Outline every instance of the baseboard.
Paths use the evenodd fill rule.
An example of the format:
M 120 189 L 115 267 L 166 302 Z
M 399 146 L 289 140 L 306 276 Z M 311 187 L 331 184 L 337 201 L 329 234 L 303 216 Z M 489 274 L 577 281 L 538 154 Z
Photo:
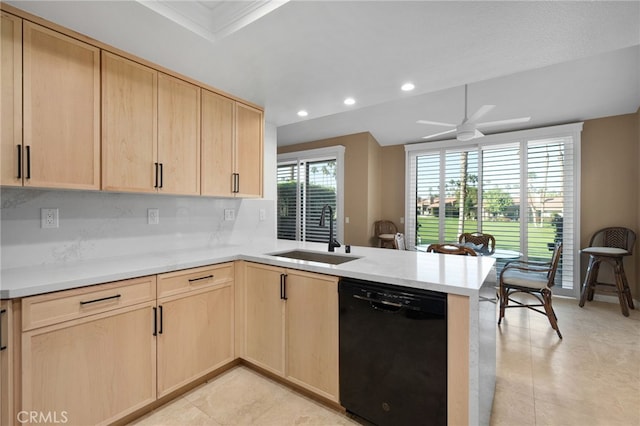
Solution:
M 594 295 L 594 300 L 596 301 L 608 303 L 619 304 L 619 299 L 617 295 L 610 295 L 598 294 L 597 291 Z M 636 299 L 633 299 L 634 305 L 636 306 L 640 306 L 640 302 Z

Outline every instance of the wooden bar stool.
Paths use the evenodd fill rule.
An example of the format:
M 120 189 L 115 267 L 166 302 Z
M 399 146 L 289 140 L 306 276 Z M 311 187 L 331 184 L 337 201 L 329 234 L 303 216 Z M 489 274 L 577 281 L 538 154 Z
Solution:
M 602 287 L 604 292 L 617 293 L 623 316 L 629 316 L 629 309 L 635 309 L 623 264 L 624 257 L 632 255 L 636 236 L 635 232 L 630 229 L 622 227 L 608 227 L 598 231 L 592 236 L 588 248 L 582 249 L 581 253 L 589 254 L 589 262 L 582 290 L 579 306 L 583 307 L 586 301 L 592 301 L 596 288 Z M 615 284 L 597 282 L 600 266 L 603 262 L 610 265 L 613 269 L 615 278 Z

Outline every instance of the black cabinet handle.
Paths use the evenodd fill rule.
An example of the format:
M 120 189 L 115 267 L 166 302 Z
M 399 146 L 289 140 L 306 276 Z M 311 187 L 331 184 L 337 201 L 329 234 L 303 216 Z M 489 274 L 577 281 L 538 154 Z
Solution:
M 154 188 L 158 188 L 159 176 L 159 169 L 158 164 L 160 164 L 156 162 L 154 163 L 155 173 Z
M 6 309 L 1 309 L 0 312 L 0 351 L 8 349 L 6 345 L 2 345 L 2 320 L 1 322 L 2 315 L 6 313 Z
M 105 297 L 87 301 L 80 301 L 80 305 L 85 305 L 100 302 L 115 299 L 119 298 L 122 296 L 119 294 L 115 294 L 117 295 L 109 296 Z
M 26 179 L 30 179 L 31 177 L 31 153 L 30 146 L 27 146 L 25 147 L 26 151 L 26 158 L 27 162 L 26 169 Z
M 189 283 L 191 283 L 204 280 L 213 279 L 215 275 L 211 274 L 210 275 L 198 278 L 188 279 Z
M 157 325 L 157 308 L 155 307 L 153 307 L 153 336 L 157 336 L 158 332 Z
M 159 163 L 160 173 L 160 175 L 159 188 L 163 188 L 163 163 Z
M 157 308 L 159 308 L 159 317 L 160 317 L 158 334 L 162 334 L 163 332 L 163 306 L 161 305 Z
M 286 280 L 287 274 L 284 274 L 284 273 L 280 275 L 280 298 L 283 300 L 287 300 L 286 289 Z
M 17 173 L 17 179 L 21 179 L 22 177 L 22 149 L 21 145 L 17 145 L 17 160 L 18 164 Z

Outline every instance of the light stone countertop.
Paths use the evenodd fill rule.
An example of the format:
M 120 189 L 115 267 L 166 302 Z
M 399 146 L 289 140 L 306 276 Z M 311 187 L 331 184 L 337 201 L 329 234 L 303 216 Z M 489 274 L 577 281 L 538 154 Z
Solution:
M 359 259 L 336 265 L 277 257 L 269 254 L 297 249 L 327 252 L 327 243 L 310 243 L 282 240 L 275 240 L 257 245 L 231 245 L 175 250 L 166 250 L 134 256 L 103 258 L 70 263 L 7 269 L 0 270 L 0 298 L 17 298 L 154 274 L 238 260 L 252 261 L 270 265 L 344 277 L 354 278 L 419 289 L 425 289 L 460 295 L 477 296 L 484 281 L 488 278 L 495 280 L 494 259 L 487 257 L 456 256 L 355 246 L 347 256 L 355 256 Z M 345 255 L 344 246 L 336 249 L 336 254 Z

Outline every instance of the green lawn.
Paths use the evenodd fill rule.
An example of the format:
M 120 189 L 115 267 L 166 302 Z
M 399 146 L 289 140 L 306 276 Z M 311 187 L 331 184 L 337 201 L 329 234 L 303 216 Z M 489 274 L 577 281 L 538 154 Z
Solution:
M 519 251 L 520 239 L 520 224 L 516 221 L 490 221 L 484 220 L 482 232 L 494 235 L 496 239 L 496 248 Z M 546 243 L 553 243 L 555 235 L 555 229 L 550 223 L 546 222 L 541 226 L 530 223 L 528 227 L 528 253 L 530 259 L 547 259 L 551 256 Z M 438 235 L 438 217 L 432 216 L 418 216 L 417 220 L 420 225 L 418 232 L 421 244 L 440 242 Z M 445 218 L 445 236 L 444 241 L 449 242 L 458 241 L 458 218 Z M 477 228 L 477 220 L 465 220 L 465 232 L 475 232 Z

